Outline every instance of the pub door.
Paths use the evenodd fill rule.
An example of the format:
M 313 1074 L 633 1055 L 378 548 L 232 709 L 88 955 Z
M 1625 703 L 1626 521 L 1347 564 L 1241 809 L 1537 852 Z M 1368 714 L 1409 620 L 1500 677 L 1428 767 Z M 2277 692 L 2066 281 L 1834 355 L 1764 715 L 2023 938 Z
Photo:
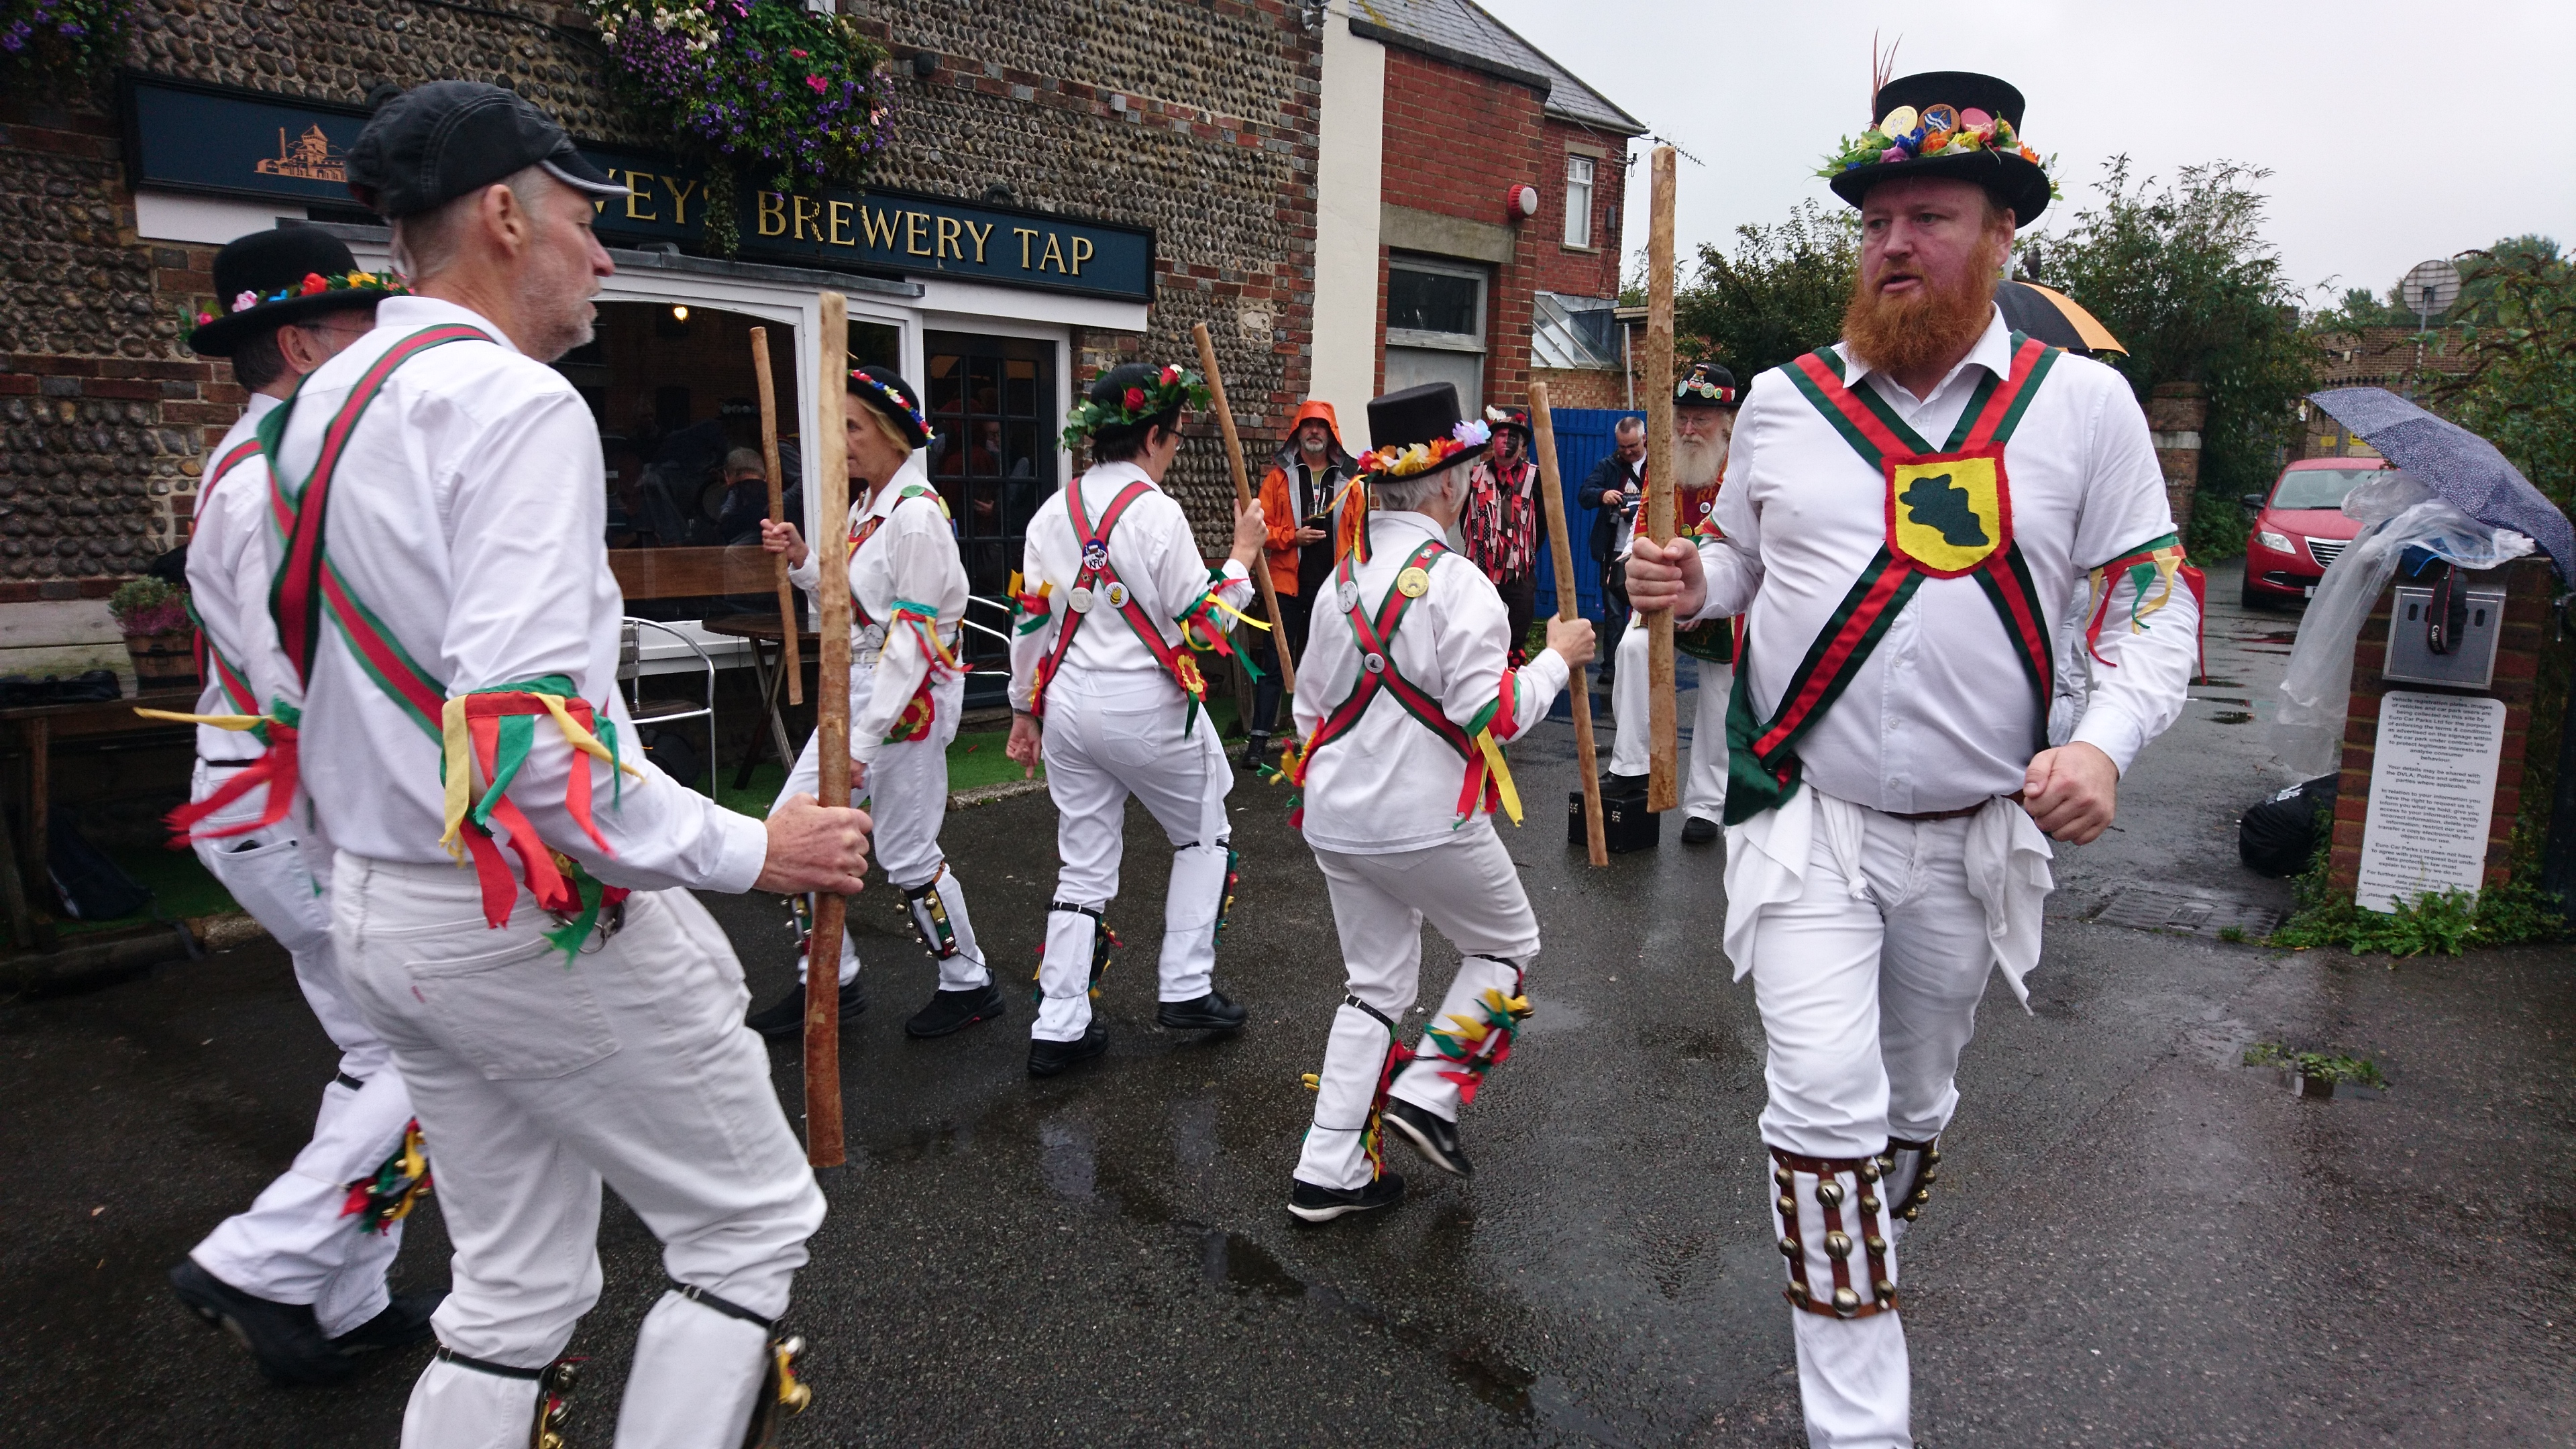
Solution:
M 974 597 L 1008 604 L 1008 579 L 1021 561 L 1027 525 L 1039 502 L 1061 486 L 1065 458 L 1057 442 L 1056 344 L 1028 339 L 926 330 L 923 342 L 930 422 L 936 436 L 927 454 L 927 469 L 950 509 Z M 997 704 L 1004 698 L 1008 666 L 1006 644 L 993 636 L 969 628 L 962 642 L 971 675 L 966 696 L 971 708 Z M 1006 613 L 979 603 L 969 607 L 968 620 L 998 632 L 1007 632 Z

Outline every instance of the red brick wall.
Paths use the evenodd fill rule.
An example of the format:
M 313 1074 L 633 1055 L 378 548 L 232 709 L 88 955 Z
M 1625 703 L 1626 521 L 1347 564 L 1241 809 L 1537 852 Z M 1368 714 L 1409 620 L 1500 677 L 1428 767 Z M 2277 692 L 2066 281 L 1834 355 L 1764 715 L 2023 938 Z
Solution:
M 1491 269 L 1487 307 L 1486 396 L 1498 400 L 1523 396 L 1529 375 L 1532 292 L 1538 285 L 1542 241 L 1553 250 L 1562 231 L 1548 230 L 1546 196 L 1562 190 L 1562 159 L 1547 153 L 1540 95 L 1529 87 L 1390 46 L 1387 58 L 1381 197 L 1387 203 L 1482 223 L 1512 223 L 1518 240 L 1512 263 Z M 1543 198 L 1540 216 L 1513 224 L 1505 211 L 1505 190 L 1516 183 L 1537 186 Z M 1377 380 L 1383 390 L 1388 248 L 1381 247 L 1377 320 Z
M 1527 224 L 1540 238 L 1537 289 L 1578 296 L 1605 298 L 1617 296 L 1626 209 L 1624 203 L 1626 140 L 1550 117 L 1543 122 L 1540 159 L 1541 177 L 1535 182 L 1543 196 L 1540 215 Z M 1569 143 L 1609 153 L 1596 159 L 1592 202 L 1592 246 L 1588 249 L 1569 248 L 1563 243 L 1568 192 L 1565 174 Z M 1617 207 L 1619 225 L 1610 224 L 1611 208 Z

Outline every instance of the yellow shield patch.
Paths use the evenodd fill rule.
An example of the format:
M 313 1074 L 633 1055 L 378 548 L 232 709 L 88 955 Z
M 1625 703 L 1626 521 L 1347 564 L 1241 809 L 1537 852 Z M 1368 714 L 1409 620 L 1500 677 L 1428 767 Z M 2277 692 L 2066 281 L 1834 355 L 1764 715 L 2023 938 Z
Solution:
M 1892 553 L 1933 577 L 1952 577 L 1971 572 L 2008 547 L 2011 535 L 2009 492 L 2000 447 L 1892 460 L 1885 464 L 1888 484 L 1887 542 Z

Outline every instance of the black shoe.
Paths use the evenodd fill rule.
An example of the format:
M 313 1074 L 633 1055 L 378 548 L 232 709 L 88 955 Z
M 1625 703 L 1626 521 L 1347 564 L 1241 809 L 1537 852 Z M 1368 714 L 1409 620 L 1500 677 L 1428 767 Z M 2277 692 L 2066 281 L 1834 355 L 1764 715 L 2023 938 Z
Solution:
M 183 1303 L 211 1328 L 227 1331 L 247 1346 L 265 1377 L 281 1386 L 325 1385 L 346 1381 L 361 1365 L 338 1349 L 320 1332 L 311 1306 L 266 1301 L 229 1286 L 189 1259 L 169 1270 L 169 1279 Z
M 939 1038 L 985 1020 L 999 1019 L 1007 1014 L 1007 1002 L 997 985 L 989 981 L 984 987 L 937 991 L 929 1004 L 907 1021 L 904 1029 L 907 1036 L 916 1039 Z
M 435 1292 L 394 1296 L 386 1309 L 360 1326 L 329 1341 L 334 1348 L 346 1354 L 403 1348 L 432 1338 L 432 1315 L 448 1294 L 444 1289 Z
M 1193 1000 L 1159 1003 L 1156 1022 L 1163 1027 L 1186 1030 L 1230 1031 L 1241 1028 L 1248 1018 L 1248 1011 L 1212 988 L 1205 996 Z
M 1684 824 L 1681 834 L 1682 843 L 1693 845 L 1702 845 L 1714 842 L 1718 838 L 1719 830 L 1717 823 L 1700 817 L 1690 817 Z
M 1347 1214 L 1393 1206 L 1403 1199 L 1403 1182 L 1400 1176 L 1387 1172 L 1362 1188 L 1347 1190 L 1325 1188 L 1299 1179 L 1293 1180 L 1289 1211 L 1304 1222 L 1321 1224 Z
M 1389 1098 L 1382 1112 L 1383 1125 L 1395 1128 L 1420 1156 L 1437 1168 L 1461 1178 L 1473 1175 L 1473 1168 L 1462 1152 L 1457 1125 L 1405 1100 Z
M 1625 775 L 1610 771 L 1603 771 L 1599 783 L 1600 792 L 1604 797 L 1625 796 L 1643 794 L 1648 790 L 1649 778 L 1643 775 Z
M 761 1036 L 772 1039 L 800 1034 L 804 1028 L 805 999 L 804 986 L 800 984 L 770 1006 L 750 1013 L 744 1023 Z M 867 1010 L 868 1004 L 857 981 L 839 988 L 839 1020 L 844 1026 Z
M 1271 737 L 1268 733 L 1256 733 L 1249 735 L 1240 763 L 1241 768 L 1248 771 L 1257 771 L 1269 762 L 1271 754 Z
M 1076 1041 L 1064 1042 L 1036 1039 L 1031 1041 L 1027 1072 L 1033 1077 L 1050 1077 L 1060 1074 L 1072 1065 L 1104 1055 L 1106 1048 L 1105 1032 L 1096 1020 L 1089 1025 L 1084 1036 Z

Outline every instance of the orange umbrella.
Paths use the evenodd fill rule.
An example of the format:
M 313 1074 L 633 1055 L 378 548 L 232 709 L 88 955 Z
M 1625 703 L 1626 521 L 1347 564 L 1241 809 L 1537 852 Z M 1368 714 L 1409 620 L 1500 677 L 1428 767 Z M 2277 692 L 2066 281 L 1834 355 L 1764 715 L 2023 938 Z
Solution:
M 1995 299 L 2009 326 L 2043 342 L 2088 355 L 2109 351 L 2126 355 L 2126 349 L 2098 319 L 2062 292 L 2029 281 L 2005 280 L 1999 283 Z

